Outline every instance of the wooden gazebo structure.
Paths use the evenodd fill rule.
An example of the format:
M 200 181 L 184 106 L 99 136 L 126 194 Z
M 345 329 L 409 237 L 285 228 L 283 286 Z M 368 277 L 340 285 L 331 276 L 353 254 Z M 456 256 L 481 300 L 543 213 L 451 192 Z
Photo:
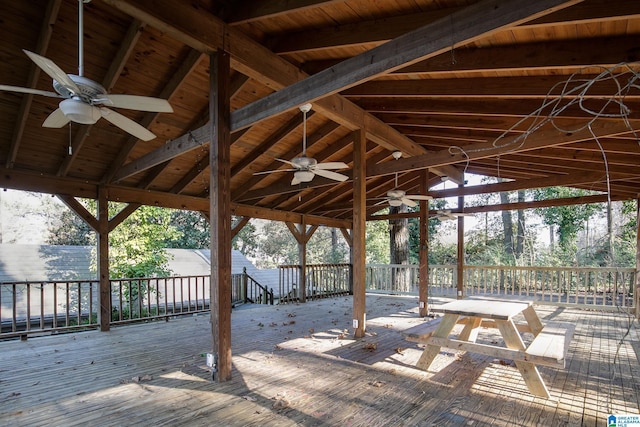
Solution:
M 92 125 L 75 124 L 51 129 L 40 126 L 59 104 L 58 98 L 0 90 L 0 183 L 3 187 L 56 194 L 98 232 L 103 331 L 109 327 L 108 232 L 141 204 L 199 211 L 210 217 L 212 234 L 212 282 L 219 286 L 212 300 L 214 350 L 219 356 L 219 379 L 227 379 L 231 372 L 229 285 L 231 236 L 252 217 L 288 222 L 302 247 L 317 225 L 340 227 L 352 248 L 354 281 L 354 326 L 356 338 L 364 333 L 364 221 L 386 206 L 375 203 L 396 185 L 407 193 L 447 197 L 561 185 L 593 190 L 599 193 L 579 200 L 553 200 L 539 205 L 582 203 L 635 199 L 640 191 L 639 101 L 640 3 L 635 0 L 481 0 L 397 0 L 391 1 L 347 0 L 239 1 L 217 0 L 94 0 L 84 5 L 83 32 L 84 75 L 103 86 L 107 92 L 165 98 L 171 103 L 174 113 L 117 110 L 158 136 L 150 141 L 139 140 L 103 119 Z M 78 0 L 4 1 L 1 15 L 0 84 L 52 91 L 51 78 L 23 53 L 23 48 L 50 59 L 68 74 L 78 74 Z M 291 185 L 291 172 L 255 175 L 263 171 L 289 167 L 278 159 L 290 160 L 302 154 L 303 125 L 299 105 L 312 102 L 306 128 L 307 155 L 321 162 L 344 162 L 349 165 L 343 183 L 316 175 L 312 181 Z M 464 172 L 504 178 L 499 184 L 464 187 Z M 83 209 L 76 197 L 98 199 L 100 209 L 96 217 Z M 129 203 L 115 218 L 107 218 L 107 201 Z M 458 184 L 458 188 L 428 192 L 445 177 Z M 514 209 L 519 205 L 481 207 L 474 211 Z M 427 204 L 422 200 L 420 214 L 426 231 Z M 400 151 L 403 157 L 395 161 L 393 151 Z M 232 216 L 245 219 L 232 225 Z

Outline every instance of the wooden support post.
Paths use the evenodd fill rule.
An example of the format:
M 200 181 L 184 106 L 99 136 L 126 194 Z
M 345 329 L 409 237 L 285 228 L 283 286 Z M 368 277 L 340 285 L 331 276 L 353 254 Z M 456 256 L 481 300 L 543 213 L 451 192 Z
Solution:
M 306 261 L 306 247 L 307 243 L 306 234 L 306 224 L 303 216 L 302 223 L 300 226 L 300 237 L 298 240 L 298 256 L 300 268 L 299 275 L 299 291 L 298 295 L 300 303 L 305 303 L 306 301 L 307 292 Z
M 465 259 L 464 234 L 464 217 L 460 215 L 457 219 L 457 236 L 458 240 L 457 249 L 457 298 L 460 299 L 464 298 L 464 263 Z M 458 210 L 462 210 L 464 206 L 464 196 L 458 196 Z M 464 187 L 464 184 L 459 184 L 460 188 Z
M 231 351 L 231 213 L 230 190 L 230 106 L 229 93 L 230 57 L 227 52 L 220 50 L 210 56 L 210 155 L 210 211 L 211 257 L 210 300 L 213 352 L 216 371 L 213 378 L 221 382 L 230 380 L 232 368 Z
M 636 238 L 636 267 L 635 288 L 633 293 L 634 297 L 635 315 L 637 319 L 640 319 L 640 197 L 637 201 Z
M 428 313 L 428 291 L 429 275 L 428 252 L 428 222 L 429 202 L 422 199 L 419 203 L 419 210 L 420 214 L 419 221 L 419 283 L 419 317 L 425 317 Z M 428 178 L 429 173 L 426 169 L 421 175 L 421 180 L 420 187 L 423 195 L 428 194 Z
M 353 265 L 354 261 L 353 250 L 353 240 L 352 235 L 349 230 L 344 228 L 339 228 L 342 234 L 349 247 L 349 263 L 351 267 L 349 274 L 349 294 L 353 296 Z
M 353 159 L 354 163 L 353 168 L 353 231 L 352 235 L 353 247 L 353 319 L 354 337 L 359 338 L 364 337 L 366 328 L 366 305 L 365 266 L 366 247 L 365 243 L 366 213 L 366 139 L 364 130 L 355 131 L 355 136 L 353 146 Z
M 110 330 L 111 312 L 111 292 L 109 272 L 109 218 L 107 192 L 105 188 L 101 186 L 98 189 L 98 205 L 97 230 L 97 256 L 99 289 L 99 308 L 98 319 L 100 330 L 105 332 Z
M 286 224 L 292 234 L 298 243 L 299 261 L 299 280 L 298 295 L 299 301 L 303 303 L 306 302 L 307 290 L 306 283 L 307 285 L 306 270 L 306 245 L 317 229 L 318 225 L 311 226 L 308 230 L 307 228 L 304 216 L 303 215 L 302 222 L 298 227 L 296 224 L 288 222 Z

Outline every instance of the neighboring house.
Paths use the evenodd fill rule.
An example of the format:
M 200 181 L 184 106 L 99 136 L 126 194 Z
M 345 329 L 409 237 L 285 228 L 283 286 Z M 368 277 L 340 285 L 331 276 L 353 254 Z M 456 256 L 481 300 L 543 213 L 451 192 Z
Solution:
M 26 244 L 0 244 L 0 282 L 29 281 L 82 280 L 95 279 L 96 274 L 91 271 L 92 257 L 92 246 L 69 246 Z M 174 276 L 183 276 L 210 275 L 210 251 L 206 249 L 197 250 L 193 249 L 166 249 L 170 256 L 169 268 Z M 278 270 L 261 270 L 257 268 L 239 251 L 232 250 L 232 274 L 242 273 L 245 267 L 248 274 L 261 284 L 269 288 L 278 288 Z

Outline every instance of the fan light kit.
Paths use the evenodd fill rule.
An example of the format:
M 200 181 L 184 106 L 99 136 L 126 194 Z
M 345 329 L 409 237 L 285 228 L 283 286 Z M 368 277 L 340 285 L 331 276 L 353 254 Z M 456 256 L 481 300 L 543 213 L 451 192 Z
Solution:
M 0 85 L 0 90 L 39 95 L 56 98 L 64 98 L 59 104 L 59 108 L 55 110 L 47 117 L 42 126 L 49 128 L 60 128 L 71 122 L 89 125 L 94 124 L 102 117 L 114 125 L 142 140 L 147 141 L 157 137 L 144 127 L 123 115 L 104 106 L 107 105 L 112 107 L 152 112 L 174 112 L 167 100 L 156 98 L 122 94 L 108 94 L 103 86 L 83 76 L 83 3 L 87 3 L 91 0 L 78 0 L 79 6 L 78 50 L 79 64 L 79 75 L 67 74 L 51 60 L 47 58 L 27 50 L 22 51 L 41 69 L 53 79 L 52 85 L 55 92 L 5 85 Z
M 289 169 L 281 169 L 256 173 L 253 175 L 268 174 L 279 172 L 295 172 L 291 184 L 292 185 L 311 182 L 316 175 L 341 182 L 348 180 L 348 176 L 332 171 L 333 170 L 349 168 L 347 164 L 343 162 L 330 162 L 318 163 L 316 159 L 312 158 L 306 156 L 306 125 L 307 113 L 311 111 L 312 105 L 308 103 L 298 107 L 303 114 L 303 147 L 302 156 L 294 158 L 290 161 L 279 158 L 275 159 L 294 167 Z

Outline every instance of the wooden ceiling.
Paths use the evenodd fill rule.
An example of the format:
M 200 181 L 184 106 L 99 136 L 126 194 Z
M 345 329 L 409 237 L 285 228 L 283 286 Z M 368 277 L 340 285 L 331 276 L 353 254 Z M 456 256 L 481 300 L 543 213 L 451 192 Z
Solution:
M 106 121 L 51 130 L 40 126 L 60 100 L 37 95 L 0 92 L 0 186 L 80 197 L 96 197 L 99 187 L 105 188 L 112 200 L 208 211 L 209 167 L 209 53 L 223 48 L 231 55 L 231 199 L 235 215 L 295 221 L 305 214 L 306 222 L 348 227 L 353 213 L 353 181 L 338 182 L 317 176 L 308 184 L 291 185 L 292 173 L 254 174 L 288 166 L 280 161 L 301 155 L 303 133 L 301 105 L 309 101 L 314 105 L 307 121 L 307 154 L 320 162 L 341 160 L 353 167 L 353 132 L 362 128 L 366 136 L 367 214 L 386 208 L 378 200 L 396 185 L 409 194 L 424 194 L 445 176 L 461 185 L 468 173 L 502 178 L 503 183 L 452 188 L 428 193 L 440 197 L 562 185 L 602 192 L 589 200 L 632 199 L 640 193 L 639 143 L 640 117 L 640 3 L 636 0 L 535 1 L 507 0 L 295 0 L 261 1 L 239 0 L 93 0 L 84 7 L 84 75 L 103 85 L 109 92 L 168 98 L 174 113 L 151 113 L 117 110 L 158 135 L 149 142 L 137 140 Z M 0 84 L 51 90 L 51 80 L 21 51 L 27 49 L 51 59 L 67 73 L 78 74 L 78 0 L 2 1 L 0 19 Z M 398 161 L 391 154 L 397 149 L 404 154 Z

